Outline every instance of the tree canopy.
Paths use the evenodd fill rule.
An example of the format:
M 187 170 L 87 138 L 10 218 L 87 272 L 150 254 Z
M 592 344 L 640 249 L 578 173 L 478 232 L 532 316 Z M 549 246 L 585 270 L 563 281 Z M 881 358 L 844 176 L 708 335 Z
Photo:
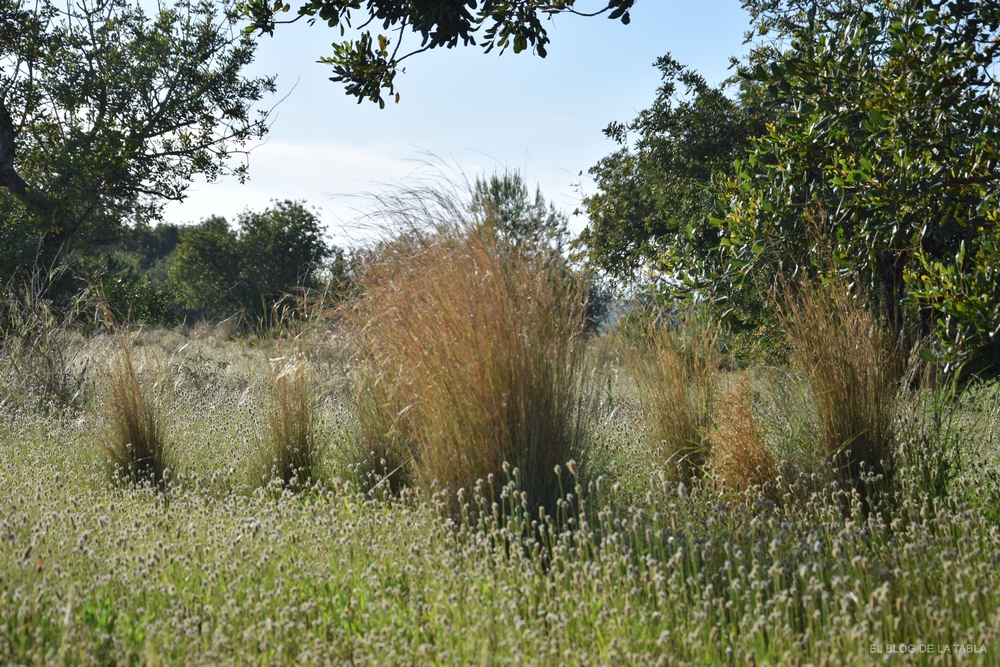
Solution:
M 790 46 L 768 62 L 755 62 L 745 74 L 766 89 L 779 118 L 736 165 L 736 175 L 721 188 L 726 210 L 719 220 L 720 254 L 726 270 L 719 281 L 724 290 L 759 289 L 779 277 L 839 275 L 868 284 L 897 326 L 915 317 L 920 330 L 936 332 L 938 357 L 956 362 L 1000 332 L 1000 287 L 995 274 L 1000 262 L 1000 225 L 998 219 L 1000 168 L 1000 109 L 995 74 L 1000 54 L 1000 2 L 948 0 L 891 3 L 845 0 L 821 5 L 793 0 L 760 7 L 760 31 L 779 30 Z
M 361 0 L 304 0 L 291 20 L 277 18 L 290 11 L 291 5 L 281 0 L 244 0 L 239 6 L 252 22 L 250 30 L 272 35 L 278 24 L 294 22 L 306 17 L 311 24 L 319 20 L 340 31 L 342 39 L 350 28 L 357 28 L 356 39 L 346 38 L 333 44 L 333 54 L 322 57 L 320 61 L 333 67 L 331 80 L 345 85 L 347 94 L 355 96 L 360 102 L 367 99 L 384 107 L 384 94 L 399 100 L 395 79 L 402 62 L 416 54 L 439 47 L 449 48 L 480 44 L 487 53 L 497 48 L 501 53 L 510 47 L 516 54 L 530 48 L 541 57 L 546 57 L 549 38 L 542 20 L 563 13 L 591 16 L 604 14 L 627 24 L 630 20 L 629 11 L 636 0 L 603 0 L 590 12 L 578 10 L 576 0 L 424 0 L 368 0 L 363 8 Z M 419 37 L 419 46 L 402 48 L 407 35 Z M 379 26 L 382 31 L 373 31 L 371 26 Z
M 196 225 L 182 229 L 179 244 L 169 270 L 170 279 L 184 308 L 200 315 L 210 317 L 225 317 L 241 312 L 259 321 L 267 318 L 281 299 L 301 287 L 308 287 L 316 281 L 317 271 L 328 258 L 343 262 L 343 255 L 323 239 L 319 218 L 300 202 L 280 201 L 261 212 L 246 211 L 238 217 L 238 231 L 231 228 L 225 218 L 213 216 Z
M 952 0 L 865 1 L 748 0 L 759 45 L 739 68 L 743 83 L 737 96 L 729 97 L 667 60 L 659 62 L 666 79 L 656 103 L 629 126 L 612 125 L 607 133 L 621 141 L 629 131 L 640 135 L 634 149 L 625 146 L 593 168 L 600 191 L 586 202 L 592 218 L 585 237 L 592 256 L 627 277 L 640 265 L 663 271 L 673 292 L 710 298 L 728 312 L 756 317 L 775 291 L 805 279 L 845 279 L 880 304 L 895 327 L 935 336 L 934 357 L 956 363 L 1000 333 L 1000 228 L 997 185 L 1000 181 L 1000 110 L 996 74 L 1000 53 L 1000 2 Z M 676 83 L 685 84 L 688 96 L 675 98 Z
M 241 72 L 253 59 L 254 43 L 236 28 L 237 14 L 209 0 L 181 0 L 173 5 L 162 4 L 151 14 L 130 0 L 81 0 L 65 5 L 46 0 L 29 4 L 19 0 L 0 4 L 0 222 L 3 240 L 17 240 L 22 250 L 33 252 L 38 238 L 54 249 L 79 236 L 82 229 L 98 235 L 102 227 L 115 231 L 123 221 L 155 218 L 166 200 L 181 200 L 193 176 L 200 174 L 211 180 L 226 172 L 245 178 L 246 164 L 233 164 L 231 156 L 267 131 L 266 112 L 254 112 L 254 105 L 274 89 L 274 78 L 247 78 Z M 8 263 L 16 267 L 26 259 L 5 244 Z
M 617 279 L 627 281 L 646 269 L 663 270 L 669 253 L 690 242 L 699 246 L 703 257 L 707 250 L 717 245 L 717 235 L 708 220 L 715 211 L 718 197 L 710 187 L 714 178 L 732 172 L 732 163 L 744 155 L 752 137 L 764 131 L 767 114 L 760 100 L 762 91 L 750 85 L 737 86 L 731 81 L 712 87 L 701 75 L 666 55 L 654 64 L 661 72 L 662 82 L 653 105 L 629 123 L 612 122 L 603 132 L 618 144 L 618 149 L 589 170 L 599 190 L 584 201 L 589 221 L 579 241 L 587 247 L 591 261 Z
M 566 215 L 550 203 L 546 206 L 546 200 L 537 186 L 533 200 L 529 194 L 529 189 L 519 171 L 507 171 L 484 177 L 477 177 L 472 189 L 470 211 L 483 217 L 484 223 L 492 225 L 501 242 L 533 252 L 562 252 L 569 239 L 568 221 Z

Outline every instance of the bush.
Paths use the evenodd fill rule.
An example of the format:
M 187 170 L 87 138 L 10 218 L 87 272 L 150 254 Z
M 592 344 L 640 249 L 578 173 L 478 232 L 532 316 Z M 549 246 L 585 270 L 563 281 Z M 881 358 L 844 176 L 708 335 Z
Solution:
M 24 404 L 35 400 L 58 407 L 81 407 L 87 386 L 87 364 L 78 364 L 74 353 L 70 325 L 72 314 L 83 298 L 76 299 L 67 313 L 56 308 L 46 296 L 47 287 L 66 272 L 67 265 L 44 272 L 34 267 L 20 284 L 14 277 L 0 291 L 0 403 Z
M 408 231 L 374 250 L 373 259 L 357 276 L 362 297 L 347 319 L 358 329 L 362 363 L 356 386 L 360 405 L 358 435 L 360 451 L 373 452 L 384 473 L 398 470 L 420 488 L 472 488 L 476 481 L 492 475 L 499 484 L 505 461 L 519 469 L 522 488 L 535 504 L 553 502 L 559 492 L 553 466 L 582 455 L 583 432 L 577 407 L 582 370 L 586 296 L 581 281 L 570 280 L 561 254 L 528 251 L 504 241 L 489 213 L 475 216 L 446 194 L 412 193 L 394 200 L 389 216 Z
M 227 317 L 239 312 L 241 306 L 238 289 L 240 284 L 240 263 L 241 257 L 237 233 L 229 227 L 228 221 L 219 216 L 212 216 L 182 231 L 174 260 L 169 268 L 169 277 L 184 308 L 209 317 Z
M 239 231 L 233 230 L 225 218 L 214 216 L 183 230 L 169 269 L 169 277 L 184 308 L 192 314 L 213 319 L 226 318 L 241 312 L 256 324 L 271 324 L 281 320 L 287 301 L 286 296 L 301 289 L 318 286 L 320 270 L 325 260 L 333 259 L 333 274 L 344 264 L 343 253 L 325 242 L 319 217 L 302 203 L 287 201 L 277 201 L 262 212 L 243 211 L 237 219 Z

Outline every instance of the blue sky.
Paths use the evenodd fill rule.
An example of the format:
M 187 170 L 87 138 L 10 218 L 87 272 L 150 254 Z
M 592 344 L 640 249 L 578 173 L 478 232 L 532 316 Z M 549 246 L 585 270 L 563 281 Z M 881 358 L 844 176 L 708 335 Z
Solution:
M 242 186 L 233 179 L 193 183 L 186 202 L 168 205 L 165 219 L 186 224 L 217 213 L 233 220 L 243 208 L 262 209 L 273 199 L 301 199 L 317 209 L 333 240 L 345 245 L 358 236 L 356 221 L 372 206 L 367 194 L 433 176 L 438 169 L 453 178 L 509 169 L 521 170 L 532 187 L 537 183 L 546 197 L 568 213 L 580 205 L 582 197 L 595 189 L 586 171 L 616 146 L 601 133 L 610 121 L 628 121 L 653 101 L 660 76 L 652 63 L 665 52 L 702 73 L 712 83 L 729 77 L 729 56 L 744 54 L 743 36 L 749 21 L 738 0 L 638 0 L 629 26 L 602 18 L 558 16 L 549 23 L 551 42 L 545 59 L 526 53 L 485 54 L 477 47 L 429 51 L 406 61 L 406 72 L 396 77 L 402 100 L 381 110 L 367 101 L 359 105 L 330 80 L 330 67 L 317 63 L 340 33 L 323 25 L 280 25 L 274 37 L 261 36 L 253 74 L 278 74 L 279 96 L 288 95 L 276 108 L 268 138 L 250 154 L 250 180 Z M 578 9 L 587 10 L 603 4 L 598 0 L 577 0 Z M 586 220 L 577 216 L 572 225 L 578 231 Z

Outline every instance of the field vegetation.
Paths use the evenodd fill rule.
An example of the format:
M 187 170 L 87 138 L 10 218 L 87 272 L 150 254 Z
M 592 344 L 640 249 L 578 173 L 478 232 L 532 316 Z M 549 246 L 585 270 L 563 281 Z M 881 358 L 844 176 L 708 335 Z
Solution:
M 151 14 L 131 0 L 56 2 L 0 4 L 0 662 L 0 664 L 297 664 L 766 665 L 1000 664 L 1000 282 L 1000 120 L 996 81 L 1000 0 L 817 3 L 804 0 L 745 0 L 757 40 L 738 64 L 739 79 L 715 87 L 668 55 L 656 62 L 664 78 L 653 107 L 605 132 L 619 147 L 592 169 L 597 191 L 583 200 L 588 226 L 572 240 L 567 219 L 514 173 L 384 195 L 373 215 L 389 229 L 369 245 L 345 251 L 328 243 L 316 212 L 295 201 L 191 225 L 157 224 L 165 201 L 181 199 L 193 176 L 245 175 L 248 165 L 231 161 L 270 126 L 254 107 L 276 88 L 273 78 L 245 78 L 255 47 L 239 16 L 268 33 L 288 4 L 180 2 Z M 465 42 L 544 53 L 548 38 L 539 18 L 575 9 L 571 0 L 485 3 L 473 25 L 463 3 L 314 1 L 298 10 L 333 25 L 360 12 L 358 40 L 339 43 L 328 63 L 350 94 L 376 102 L 395 92 L 396 57 L 381 34 L 375 51 L 366 16 L 390 30 L 422 32 L 425 49 Z M 633 0 L 607 0 L 604 11 L 627 24 Z
M 740 367 L 726 356 L 726 329 L 697 311 L 642 316 L 600 335 L 586 334 L 583 282 L 558 253 L 502 242 L 488 208 L 412 229 L 373 248 L 350 297 L 335 308 L 312 307 L 262 336 L 209 327 L 164 329 L 26 327 L 4 347 L 0 458 L 0 662 L 7 664 L 796 664 L 992 664 L 995 660 L 1000 622 L 1000 488 L 997 453 L 1000 394 L 995 383 L 970 383 L 959 394 L 920 385 L 896 338 L 881 330 L 873 311 L 836 284 L 804 290 L 784 303 L 790 353 L 787 365 Z M 29 383 L 32 370 L 64 373 L 82 388 L 70 401 L 60 395 L 63 382 Z M 54 348 L 66 364 L 53 370 L 44 359 Z M 47 313 L 21 310 L 22 320 Z

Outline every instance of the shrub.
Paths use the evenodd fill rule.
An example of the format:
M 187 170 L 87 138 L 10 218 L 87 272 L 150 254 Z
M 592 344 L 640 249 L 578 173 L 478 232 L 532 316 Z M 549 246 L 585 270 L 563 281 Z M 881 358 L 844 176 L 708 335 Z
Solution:
M 834 283 L 826 286 L 805 286 L 793 297 L 786 298 L 785 322 L 793 352 L 793 364 L 809 384 L 817 416 L 821 446 L 842 484 L 856 488 L 865 500 L 868 496 L 861 474 L 881 476 L 885 485 L 891 483 L 896 464 L 896 441 L 894 426 L 905 362 L 901 344 L 863 303 L 860 297 L 852 296 L 843 284 Z
M 104 426 L 98 437 L 100 446 L 108 457 L 114 478 L 120 481 L 133 484 L 148 482 L 158 486 L 164 486 L 168 464 L 162 413 L 137 373 L 132 356 L 132 343 L 120 329 L 114 332 L 114 351 L 109 366 L 99 368 L 104 381 L 104 393 L 101 407 Z
M 655 318 L 646 325 L 646 331 L 630 348 L 629 365 L 637 385 L 644 414 L 647 436 L 658 462 L 665 465 L 668 475 L 678 481 L 684 481 L 702 472 L 708 460 L 709 444 L 708 436 L 712 421 L 720 359 L 717 349 L 718 328 L 704 312 L 688 311 L 669 318 Z
M 411 193 L 392 202 L 391 219 L 408 231 L 379 246 L 357 277 L 362 298 L 347 316 L 358 331 L 362 362 L 356 386 L 359 397 L 359 449 L 374 454 L 386 473 L 398 469 L 420 487 L 472 488 L 475 482 L 492 474 L 499 483 L 505 461 L 519 469 L 522 488 L 536 504 L 552 501 L 558 492 L 553 466 L 581 453 L 583 432 L 577 407 L 581 377 L 586 298 L 582 282 L 569 279 L 564 260 L 558 253 L 528 252 L 503 240 L 489 214 L 474 216 L 451 196 L 432 193 Z
M 58 406 L 81 407 L 87 386 L 87 364 L 77 364 L 70 328 L 73 313 L 83 297 L 75 299 L 68 312 L 60 312 L 46 296 L 47 288 L 65 272 L 68 264 L 45 272 L 35 267 L 22 283 L 12 278 L 0 290 L 0 403 L 24 404 L 36 400 L 46 404 Z

